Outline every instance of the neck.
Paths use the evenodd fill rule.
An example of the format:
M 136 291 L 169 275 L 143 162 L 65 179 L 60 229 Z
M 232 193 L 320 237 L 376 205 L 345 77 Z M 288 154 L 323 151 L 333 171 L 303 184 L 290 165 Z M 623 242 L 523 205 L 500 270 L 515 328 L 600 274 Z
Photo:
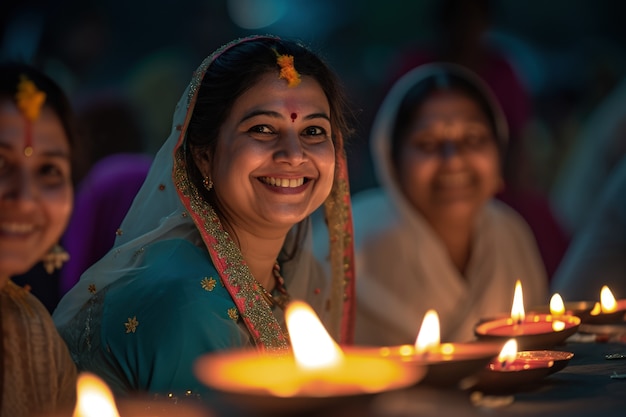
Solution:
M 276 284 L 273 271 L 278 255 L 285 241 L 286 233 L 274 235 L 261 235 L 250 233 L 246 230 L 237 230 L 236 234 L 242 255 L 248 266 L 252 275 L 266 290 L 271 292 L 274 288 Z
M 469 224 L 451 226 L 448 224 L 433 225 L 434 230 L 441 239 L 446 247 L 452 262 L 460 273 L 464 276 L 469 261 L 471 252 L 472 226 Z

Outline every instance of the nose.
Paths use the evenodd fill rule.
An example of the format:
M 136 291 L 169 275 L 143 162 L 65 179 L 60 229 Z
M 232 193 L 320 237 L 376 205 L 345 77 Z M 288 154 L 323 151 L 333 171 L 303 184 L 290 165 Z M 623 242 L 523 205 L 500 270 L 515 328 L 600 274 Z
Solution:
M 461 145 L 451 140 L 447 140 L 441 144 L 440 153 L 443 159 L 450 159 L 456 156 L 460 155 L 461 151 L 460 146 Z
M 299 136 L 296 132 L 289 132 L 280 136 L 277 142 L 277 148 L 275 152 L 274 157 L 277 162 L 285 162 L 293 165 L 297 165 L 303 162 L 306 157 L 305 150 Z

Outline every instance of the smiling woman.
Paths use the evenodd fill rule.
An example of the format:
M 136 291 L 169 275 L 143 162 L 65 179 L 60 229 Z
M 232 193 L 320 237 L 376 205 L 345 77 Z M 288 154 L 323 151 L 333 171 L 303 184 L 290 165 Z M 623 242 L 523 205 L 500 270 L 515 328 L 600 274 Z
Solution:
M 495 200 L 494 196 L 502 186 L 502 156 L 507 143 L 507 127 L 501 110 L 484 82 L 466 68 L 449 64 L 438 63 L 418 67 L 399 80 L 390 91 L 378 112 L 371 135 L 371 144 L 381 188 L 364 191 L 354 196 L 355 248 L 359 278 L 357 282 L 357 313 L 355 341 L 362 344 L 393 345 L 414 343 L 422 319 L 429 309 L 437 310 L 441 324 L 441 340 L 447 342 L 465 342 L 474 338 L 473 327 L 482 318 L 508 312 L 512 300 L 503 294 L 511 294 L 517 279 L 523 282 L 525 299 L 529 304 L 546 302 L 547 278 L 536 244 L 527 224 L 509 207 Z
M 252 345 L 259 350 L 285 352 L 289 346 L 282 309 L 291 298 L 305 300 L 313 307 L 336 340 L 347 343 L 352 340 L 353 290 L 350 204 L 343 141 L 348 132 L 344 96 L 335 75 L 320 58 L 302 45 L 270 36 L 258 36 L 231 42 L 208 57 L 200 66 L 178 104 L 171 134 L 157 155 L 146 180 L 120 228 L 113 249 L 82 276 L 79 282 L 62 300 L 53 316 L 80 367 L 101 375 L 117 393 L 144 391 L 160 394 L 208 393 L 193 374 L 193 361 L 208 352 Z M 310 249 L 309 216 L 323 204 L 332 237 L 332 277 L 326 275 Z
M 29 292 L 13 283 L 10 278 L 29 270 L 39 261 L 49 259 L 47 266 L 54 269 L 64 257 L 55 248 L 68 222 L 73 202 L 70 159 L 72 144 L 70 108 L 66 97 L 53 81 L 33 68 L 19 64 L 1 64 L 0 69 L 0 416 L 30 416 L 34 413 L 50 413 L 62 408 L 71 406 L 75 396 L 76 370 L 65 344 L 58 334 L 46 308 Z

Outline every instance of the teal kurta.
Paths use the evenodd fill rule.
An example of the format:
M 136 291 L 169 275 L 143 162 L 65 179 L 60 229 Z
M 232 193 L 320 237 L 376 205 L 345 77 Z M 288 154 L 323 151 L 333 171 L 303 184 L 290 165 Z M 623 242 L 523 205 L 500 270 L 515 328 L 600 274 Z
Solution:
M 72 322 L 59 330 L 68 343 L 80 370 L 92 371 L 104 378 L 115 392 L 144 390 L 162 394 L 181 394 L 189 390 L 195 393 L 206 393 L 206 387 L 197 380 L 193 373 L 193 363 L 201 354 L 250 344 L 249 336 L 238 323 L 239 315 L 234 303 L 221 281 L 206 251 L 183 239 L 170 239 L 151 244 L 138 254 L 139 264 L 124 277 L 101 291 L 89 301 L 77 318 L 87 325 L 79 326 Z

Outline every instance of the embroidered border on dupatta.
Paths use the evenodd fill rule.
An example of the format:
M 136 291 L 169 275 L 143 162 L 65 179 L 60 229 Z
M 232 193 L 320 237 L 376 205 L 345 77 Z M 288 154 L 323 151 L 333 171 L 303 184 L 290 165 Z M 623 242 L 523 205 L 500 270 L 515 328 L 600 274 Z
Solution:
M 188 178 L 185 167 L 184 153 L 181 146 L 175 151 L 174 181 L 179 192 L 183 203 L 190 213 L 200 232 L 218 272 L 226 288 L 231 295 L 258 348 L 262 350 L 286 350 L 288 346 L 287 339 L 274 315 L 262 296 L 260 287 L 251 274 L 239 249 L 229 235 L 223 228 L 220 221 L 213 208 L 205 201 L 200 196 L 197 189 Z
M 327 223 L 330 242 L 330 261 L 332 278 L 331 287 L 331 311 L 331 326 L 334 334 L 338 334 L 340 343 L 349 345 L 353 343 L 355 314 L 355 283 L 353 237 L 353 228 L 347 164 L 345 154 L 343 150 L 343 139 L 339 138 L 339 144 L 336 159 L 335 181 L 330 196 L 325 200 L 324 211 Z
M 200 85 L 207 69 L 214 60 L 225 51 L 234 45 L 257 38 L 274 38 L 270 36 L 255 36 L 235 40 L 221 47 L 203 61 L 193 74 L 188 94 L 186 115 L 174 152 L 173 180 L 182 203 L 190 214 L 199 231 L 219 274 L 221 279 L 236 305 L 259 350 L 278 351 L 286 351 L 289 347 L 287 338 L 269 307 L 262 297 L 260 287 L 251 274 L 239 249 L 224 229 L 213 208 L 201 198 L 196 187 L 192 184 L 187 175 L 183 144 Z

